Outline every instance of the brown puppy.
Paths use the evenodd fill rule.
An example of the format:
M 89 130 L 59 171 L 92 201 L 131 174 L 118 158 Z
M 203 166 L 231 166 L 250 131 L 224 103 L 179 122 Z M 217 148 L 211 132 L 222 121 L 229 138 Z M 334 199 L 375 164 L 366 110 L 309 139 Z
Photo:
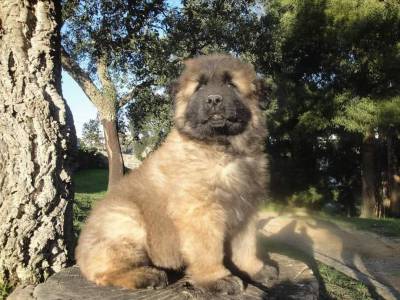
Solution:
M 94 207 L 82 231 L 76 253 L 77 262 L 86 278 L 100 285 L 112 285 L 130 288 L 164 287 L 167 283 L 165 272 L 157 268 L 178 269 L 185 268 L 188 279 L 199 286 L 231 294 L 241 292 L 241 282 L 222 264 L 225 254 L 230 253 L 230 258 L 237 268 L 255 278 L 265 272 L 263 263 L 256 257 L 255 236 L 255 217 L 257 206 L 265 197 L 267 174 L 267 163 L 263 147 L 266 134 L 265 123 L 259 108 L 256 74 L 253 67 L 229 56 L 211 55 L 188 60 L 184 71 L 178 80 L 175 98 L 175 126 L 162 146 L 147 158 L 141 166 L 128 175 L 101 201 Z

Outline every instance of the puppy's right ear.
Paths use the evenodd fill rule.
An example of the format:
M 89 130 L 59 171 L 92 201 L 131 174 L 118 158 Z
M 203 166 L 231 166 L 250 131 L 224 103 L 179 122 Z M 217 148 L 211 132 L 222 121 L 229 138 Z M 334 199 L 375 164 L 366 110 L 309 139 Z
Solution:
M 171 99 L 175 99 L 176 94 L 178 93 L 179 87 L 179 82 L 176 80 L 175 80 L 171 82 L 168 88 L 168 93 Z

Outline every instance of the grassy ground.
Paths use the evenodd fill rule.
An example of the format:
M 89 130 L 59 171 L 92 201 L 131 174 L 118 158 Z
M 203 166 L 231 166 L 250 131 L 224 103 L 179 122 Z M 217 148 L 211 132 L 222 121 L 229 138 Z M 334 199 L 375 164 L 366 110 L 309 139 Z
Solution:
M 382 236 L 396 238 L 400 238 L 400 219 L 389 218 L 375 219 L 360 218 L 326 214 L 326 213 L 316 211 L 312 211 L 301 208 L 297 208 L 285 206 L 278 203 L 270 203 L 264 207 L 267 210 L 274 211 L 282 213 L 306 213 L 318 219 L 334 223 L 339 226 L 352 229 L 368 231 Z
M 281 253 L 301 260 L 313 267 L 314 272 L 317 276 L 320 282 L 321 290 L 321 299 L 336 299 L 340 300 L 363 299 L 368 300 L 373 299 L 370 295 L 365 285 L 348 277 L 337 271 L 325 265 L 318 263 L 310 257 L 301 252 L 295 250 L 284 245 L 269 243 L 261 246 L 269 251 L 274 252 Z M 103 170 L 87 170 L 76 173 L 75 178 L 76 191 L 74 211 L 74 225 L 77 235 L 80 230 L 82 223 L 94 201 L 100 199 L 105 193 L 107 185 L 107 171 Z
M 320 213 L 318 217 L 325 220 L 333 222 L 340 226 L 348 227 L 348 228 L 367 231 L 375 233 L 382 236 L 396 238 L 400 237 L 400 219 L 389 218 L 379 219 L 352 218 L 341 216 L 332 216 L 325 214 Z
M 74 176 L 75 191 L 74 216 L 74 228 L 77 235 L 79 234 L 82 224 L 84 220 L 88 214 L 91 207 L 93 203 L 97 200 L 101 199 L 106 193 L 108 176 L 108 171 L 103 169 L 91 169 L 77 172 Z
M 0 300 L 6 299 L 6 298 L 9 294 L 11 290 L 11 288 L 6 285 L 0 283 Z
M 265 239 L 261 239 L 261 245 L 262 249 L 268 249 L 268 252 L 282 254 L 304 262 L 311 267 L 319 282 L 320 288 L 320 300 L 357 300 L 361 299 L 366 300 L 375 300 L 376 298 L 372 297 L 368 289 L 364 284 L 349 277 L 324 264 L 318 262 L 312 257 L 301 251 L 282 243 L 272 241 Z

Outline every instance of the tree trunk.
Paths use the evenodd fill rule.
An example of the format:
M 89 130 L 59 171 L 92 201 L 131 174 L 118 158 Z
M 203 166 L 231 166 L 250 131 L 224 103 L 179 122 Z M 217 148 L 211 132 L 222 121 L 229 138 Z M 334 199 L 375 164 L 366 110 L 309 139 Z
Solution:
M 107 61 L 104 57 L 100 57 L 97 63 L 97 74 L 102 85 L 102 90 L 99 90 L 93 82 L 90 77 L 68 53 L 64 51 L 62 53 L 62 63 L 64 68 L 74 79 L 82 89 L 86 95 L 98 110 L 103 127 L 105 136 L 105 144 L 108 156 L 109 174 L 108 183 L 108 187 L 119 181 L 124 172 L 124 164 L 117 129 L 117 109 L 118 105 L 117 100 L 117 95 L 115 87 L 108 73 Z
M 58 1 L 48 1 L 8 0 L 0 2 L 0 221 L 0 281 L 16 284 L 36 283 L 42 281 L 51 274 L 60 270 L 69 264 L 73 247 L 71 174 L 68 166 L 69 152 L 75 140 L 75 134 L 72 123 L 72 117 L 61 94 L 60 37 L 59 33 L 60 9 Z
M 397 155 L 396 157 L 395 149 L 396 131 L 394 127 L 390 127 L 388 132 L 387 143 L 387 148 L 388 170 L 388 184 L 390 204 L 390 215 L 396 217 L 400 217 L 400 182 L 398 179 L 400 175 L 399 173 L 398 166 Z
M 98 102 L 97 108 L 98 108 L 104 131 L 106 151 L 107 150 L 109 170 L 108 185 L 108 190 L 117 182 L 121 179 L 124 173 L 124 167 L 122 154 L 117 129 L 117 109 L 118 105 L 117 100 L 117 92 L 115 86 L 110 77 L 108 67 L 108 61 L 106 56 L 101 55 L 98 59 L 97 64 L 97 73 L 102 86 L 101 97 Z
M 105 137 L 105 142 L 108 158 L 109 171 L 108 184 L 108 190 L 117 182 L 121 179 L 124 173 L 124 166 L 122 154 L 117 131 L 116 121 L 112 120 L 102 119 L 102 123 Z
M 374 137 L 373 133 L 368 133 L 365 137 L 363 141 L 362 150 L 362 172 L 361 176 L 362 182 L 362 194 L 361 213 L 361 217 L 368 218 L 375 217 L 375 210 L 377 202 L 376 188 L 375 167 L 375 144 Z

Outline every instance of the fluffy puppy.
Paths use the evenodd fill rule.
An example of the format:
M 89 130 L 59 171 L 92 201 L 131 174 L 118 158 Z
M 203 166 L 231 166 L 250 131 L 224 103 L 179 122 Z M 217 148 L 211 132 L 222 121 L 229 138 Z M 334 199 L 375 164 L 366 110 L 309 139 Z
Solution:
M 221 55 L 202 56 L 186 61 L 186 67 L 175 85 L 175 126 L 161 147 L 147 158 L 140 167 L 123 178 L 93 209 L 82 231 L 76 251 L 77 263 L 86 278 L 100 285 L 111 285 L 134 289 L 152 287 L 163 287 L 168 283 L 164 269 L 184 270 L 188 279 L 195 285 L 218 292 L 233 294 L 241 291 L 241 281 L 230 273 L 223 262 L 227 254 L 236 267 L 254 279 L 264 272 L 264 265 L 256 256 L 255 217 L 258 204 L 265 198 L 267 178 L 267 161 L 263 150 L 266 134 L 265 123 L 259 105 L 256 74 L 252 66 L 229 56 Z

